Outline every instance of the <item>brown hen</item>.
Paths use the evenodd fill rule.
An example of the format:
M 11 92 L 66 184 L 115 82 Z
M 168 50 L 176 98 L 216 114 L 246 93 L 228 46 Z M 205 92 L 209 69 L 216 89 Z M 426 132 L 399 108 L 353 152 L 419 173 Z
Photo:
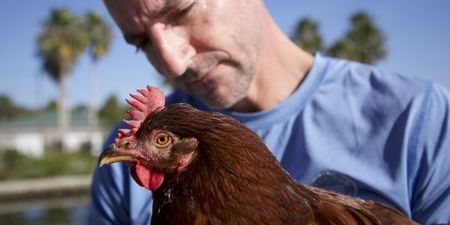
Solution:
M 207 225 L 231 224 L 236 225 L 290 225 L 341 224 L 345 225 L 360 224 L 416 224 L 394 209 L 373 201 L 354 198 L 317 188 L 301 185 L 295 182 L 279 163 L 256 134 L 236 120 L 219 113 L 202 111 L 185 104 L 164 105 L 163 96 L 159 90 L 148 86 L 147 90 L 138 90 L 143 95 L 131 95 L 138 101 L 129 101 L 137 110 L 129 112 L 133 120 L 125 122 L 131 125 L 132 129 L 121 130 L 113 146 L 102 154 L 100 165 L 121 161 L 129 162 L 131 174 L 137 183 L 153 192 L 153 210 L 151 224 L 180 225 L 184 224 Z

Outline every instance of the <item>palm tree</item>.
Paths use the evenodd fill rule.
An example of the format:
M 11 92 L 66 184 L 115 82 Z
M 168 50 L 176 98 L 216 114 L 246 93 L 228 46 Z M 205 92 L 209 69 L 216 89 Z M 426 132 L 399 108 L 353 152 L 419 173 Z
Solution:
M 344 58 L 348 59 L 357 60 L 354 54 L 353 43 L 349 40 L 345 38 L 339 40 L 330 47 L 329 48 L 327 51 L 329 55 L 336 57 Z
M 317 51 L 321 51 L 324 49 L 322 41 L 322 38 L 319 32 L 319 25 L 314 21 L 312 19 L 306 18 L 307 19 L 302 19 L 298 24 L 295 30 L 293 41 L 297 43 L 301 48 L 307 51 L 312 53 Z
M 85 26 L 89 39 L 89 45 L 88 49 L 93 63 L 91 81 L 91 95 L 89 111 L 89 123 L 93 128 L 97 127 L 98 120 L 97 110 L 96 103 L 97 105 L 98 85 L 98 76 L 97 67 L 99 59 L 107 53 L 112 39 L 112 31 L 110 26 L 103 20 L 101 16 L 96 13 L 91 11 L 85 15 Z
M 82 21 L 71 13 L 68 9 L 61 8 L 52 10 L 50 17 L 43 23 L 43 31 L 38 37 L 38 55 L 42 61 L 42 68 L 57 84 L 59 89 L 58 110 L 58 126 L 60 131 L 62 146 L 65 147 L 63 139 L 69 127 L 69 112 L 67 109 L 67 104 L 66 77 L 71 73 L 76 62 L 80 55 L 85 51 L 87 44 L 87 37 L 84 31 L 82 33 Z
M 384 38 L 381 31 L 376 27 L 371 17 L 366 13 L 361 11 L 354 14 L 351 19 L 351 28 L 343 39 L 340 40 L 329 49 L 329 54 L 334 56 L 346 58 L 369 64 L 372 64 L 379 60 L 383 59 L 386 55 L 386 50 L 384 44 Z

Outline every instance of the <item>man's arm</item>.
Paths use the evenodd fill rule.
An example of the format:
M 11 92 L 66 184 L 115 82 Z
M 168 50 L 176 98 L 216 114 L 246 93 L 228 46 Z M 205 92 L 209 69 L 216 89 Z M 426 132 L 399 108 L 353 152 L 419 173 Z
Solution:
M 411 152 L 413 160 L 409 162 L 410 168 L 410 175 L 415 175 L 410 184 L 412 189 L 411 198 L 412 211 L 414 219 L 422 224 L 450 224 L 450 124 L 450 96 L 447 91 L 438 86 L 434 85 L 429 90 L 427 100 L 423 106 L 424 108 L 420 123 L 418 123 L 423 125 L 417 129 L 421 132 L 417 135 L 417 145 L 416 152 Z

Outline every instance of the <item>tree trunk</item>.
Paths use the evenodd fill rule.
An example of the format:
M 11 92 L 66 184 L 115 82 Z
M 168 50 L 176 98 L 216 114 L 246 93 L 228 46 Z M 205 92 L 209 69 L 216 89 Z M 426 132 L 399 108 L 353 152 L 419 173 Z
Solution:
M 101 143 L 100 143 L 96 140 L 95 139 L 99 126 L 98 121 L 98 108 L 97 106 L 98 102 L 99 84 L 99 80 L 98 65 L 95 60 L 92 64 L 91 85 L 90 83 L 91 89 L 90 103 L 89 110 L 89 125 L 91 134 L 90 135 L 90 147 L 91 153 L 99 153 L 101 150 Z
M 59 131 L 60 139 L 62 150 L 66 150 L 68 146 L 67 145 L 66 141 L 65 141 L 68 130 L 69 132 L 70 126 L 69 122 L 70 120 L 70 113 L 67 107 L 67 99 L 68 99 L 66 87 L 66 77 L 62 76 L 58 81 L 59 94 L 58 111 L 58 127 Z
M 91 90 L 89 112 L 89 127 L 93 130 L 97 129 L 98 123 L 97 105 L 98 93 L 98 83 L 99 78 L 97 68 L 97 64 L 94 62 L 92 65 L 91 79 L 91 83 L 90 85 Z

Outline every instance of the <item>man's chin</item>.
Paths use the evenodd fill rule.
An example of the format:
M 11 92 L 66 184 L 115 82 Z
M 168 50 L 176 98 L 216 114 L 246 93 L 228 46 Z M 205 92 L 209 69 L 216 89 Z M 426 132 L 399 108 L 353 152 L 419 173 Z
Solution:
M 245 95 L 240 95 L 229 93 L 222 94 L 220 95 L 216 93 L 217 94 L 212 94 L 203 96 L 199 96 L 199 99 L 207 106 L 212 109 L 219 110 L 229 109 L 236 105 L 239 101 L 245 97 Z
M 212 109 L 219 110 L 227 109 L 232 107 L 236 102 L 237 101 L 230 101 L 232 100 L 216 97 L 211 96 L 208 96 L 204 97 L 200 97 L 200 100 L 207 106 Z
M 228 87 L 225 85 L 219 86 L 212 82 L 208 83 L 208 84 L 201 87 L 189 86 L 179 87 L 187 93 L 193 96 L 201 101 L 207 106 L 212 109 L 220 110 L 227 109 L 231 108 L 245 97 L 246 93 L 247 87 L 243 86 L 235 87 Z

